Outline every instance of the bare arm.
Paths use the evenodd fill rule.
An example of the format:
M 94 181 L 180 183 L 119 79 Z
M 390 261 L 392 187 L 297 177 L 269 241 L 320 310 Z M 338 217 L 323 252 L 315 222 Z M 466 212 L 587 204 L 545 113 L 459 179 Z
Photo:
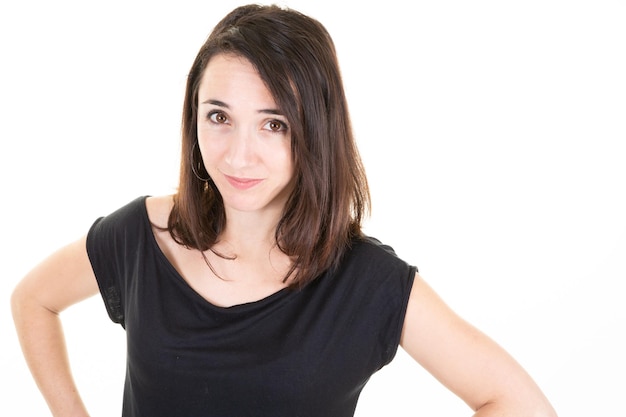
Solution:
M 457 395 L 476 411 L 475 417 L 556 417 L 556 413 L 540 389 L 526 372 L 508 353 L 489 338 L 455 314 L 440 298 L 420 276 L 416 275 L 410 299 L 403 330 L 401 344 L 410 356 L 418 362 L 445 386 Z
M 78 393 L 71 373 L 59 313 L 69 306 L 97 293 L 98 287 L 86 251 L 84 237 L 54 253 L 28 273 L 16 287 L 12 295 L 11 302 L 14 321 L 24 355 L 32 374 L 54 417 L 80 417 L 89 416 Z

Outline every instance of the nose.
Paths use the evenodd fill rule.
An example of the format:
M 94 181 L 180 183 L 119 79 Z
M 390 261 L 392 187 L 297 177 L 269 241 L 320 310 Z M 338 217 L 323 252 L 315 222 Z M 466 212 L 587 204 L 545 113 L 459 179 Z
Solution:
M 242 128 L 238 128 L 233 131 L 229 142 L 229 146 L 226 155 L 226 162 L 235 169 L 243 168 L 251 164 L 253 160 L 254 150 L 253 135 L 249 130 Z

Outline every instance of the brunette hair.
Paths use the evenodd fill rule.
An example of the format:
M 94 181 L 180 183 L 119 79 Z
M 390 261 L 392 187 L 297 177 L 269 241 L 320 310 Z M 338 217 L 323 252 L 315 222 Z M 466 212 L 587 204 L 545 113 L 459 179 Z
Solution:
M 236 8 L 219 22 L 199 51 L 188 75 L 182 119 L 182 152 L 179 187 L 168 222 L 169 232 L 178 243 L 203 251 L 210 249 L 218 240 L 226 221 L 222 197 L 212 181 L 205 182 L 199 177 L 208 178 L 197 146 L 198 89 L 203 74 L 211 58 L 219 54 L 229 54 L 245 58 L 254 66 L 288 121 L 291 131 L 291 145 L 296 184 L 286 204 L 275 233 L 277 246 L 293 260 L 291 287 L 301 287 L 338 263 L 353 239 L 362 236 L 361 223 L 370 208 L 370 197 L 364 168 L 355 143 L 334 44 L 326 29 L 316 20 L 292 9 L 275 6 L 246 5 Z

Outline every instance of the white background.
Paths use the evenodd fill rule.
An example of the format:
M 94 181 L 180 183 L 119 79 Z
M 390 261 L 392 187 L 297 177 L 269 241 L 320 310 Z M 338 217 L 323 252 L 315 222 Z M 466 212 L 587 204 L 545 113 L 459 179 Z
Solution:
M 399 0 L 350 2 L 292 1 L 285 4 L 318 18 L 333 35 L 339 53 L 356 134 L 371 183 L 374 208 L 366 230 L 394 247 L 400 256 L 419 267 L 423 275 L 455 310 L 497 340 L 525 366 L 550 398 L 561 416 L 625 416 L 626 316 L 623 287 L 626 252 L 626 5 L 620 1 L 447 1 L 411 3 Z M 85 233 L 92 221 L 140 195 L 171 193 L 177 182 L 180 112 L 186 73 L 200 45 L 218 20 L 240 2 L 188 1 L 37 1 L 3 2 L 0 9 L 0 155 L 3 237 L 0 318 L 2 345 L 0 368 L 1 415 L 47 416 L 45 406 L 24 364 L 10 318 L 9 293 L 21 277 L 49 252 Z M 124 331 L 109 321 L 100 299 L 95 297 L 63 313 L 71 359 L 78 384 L 94 417 L 119 416 L 124 372 Z M 463 416 L 472 412 L 401 351 L 394 362 L 374 376 L 362 395 L 356 416 Z

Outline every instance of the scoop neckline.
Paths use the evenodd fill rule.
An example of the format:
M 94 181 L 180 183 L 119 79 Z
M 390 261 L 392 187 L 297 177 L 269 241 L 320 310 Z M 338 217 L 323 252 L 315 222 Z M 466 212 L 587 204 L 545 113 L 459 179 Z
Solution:
M 282 288 L 260 299 L 242 303 L 234 304 L 230 306 L 221 306 L 210 301 L 197 292 L 178 271 L 173 265 L 162 250 L 157 241 L 148 213 L 146 202 L 150 195 L 145 195 L 142 199 L 142 214 L 143 220 L 147 228 L 147 232 L 152 246 L 161 262 L 166 266 L 172 276 L 178 281 L 184 285 L 185 290 L 192 293 L 198 299 L 209 307 L 217 311 L 234 313 L 244 312 L 264 306 L 290 293 L 289 287 Z

